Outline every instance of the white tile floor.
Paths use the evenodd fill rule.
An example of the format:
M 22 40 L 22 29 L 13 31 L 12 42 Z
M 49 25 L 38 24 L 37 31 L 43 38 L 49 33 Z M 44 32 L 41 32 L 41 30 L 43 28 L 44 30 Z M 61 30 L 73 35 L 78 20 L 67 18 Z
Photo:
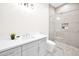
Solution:
M 56 41 L 56 46 L 54 48 L 53 52 L 49 52 L 48 51 L 47 56 L 79 56 L 79 49 L 72 46 L 68 45 L 67 44 Z

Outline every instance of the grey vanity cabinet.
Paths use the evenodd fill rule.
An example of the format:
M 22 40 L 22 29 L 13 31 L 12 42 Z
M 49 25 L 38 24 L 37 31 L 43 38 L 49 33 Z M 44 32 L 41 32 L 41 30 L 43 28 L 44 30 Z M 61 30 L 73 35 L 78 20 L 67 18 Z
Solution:
M 18 47 L 10 49 L 0 52 L 0 56 L 21 56 L 21 47 Z
M 38 41 L 33 41 L 33 42 L 26 44 L 22 46 L 22 56 L 38 56 Z
M 45 56 L 47 52 L 46 49 L 46 38 L 42 38 L 42 39 L 29 43 L 22 46 L 22 55 L 25 56 Z
M 12 48 L 4 51 L 2 52 L 0 52 L 0 56 L 45 56 L 46 54 L 46 45 L 47 47 L 46 42 L 46 37 L 36 40 L 33 41 L 29 43 L 24 44 L 19 47 Z
M 47 48 L 46 50 L 47 46 L 46 43 L 47 45 L 46 40 L 46 38 L 41 38 L 43 39 L 39 40 L 39 56 L 45 56 L 47 53 Z

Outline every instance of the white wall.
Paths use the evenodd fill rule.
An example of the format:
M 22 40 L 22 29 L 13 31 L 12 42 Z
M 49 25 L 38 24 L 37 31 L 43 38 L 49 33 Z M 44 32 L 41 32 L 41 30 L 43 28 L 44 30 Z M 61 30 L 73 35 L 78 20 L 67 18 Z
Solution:
M 9 3 L 1 3 L 0 6 L 0 37 L 2 35 L 6 35 L 10 33 L 11 32 L 23 32 L 21 33 L 26 32 L 43 32 L 48 33 L 48 28 L 49 24 L 48 26 L 49 21 L 48 23 L 49 19 L 48 21 L 49 17 L 49 11 L 48 6 L 49 8 L 48 4 L 36 4 L 35 7 L 36 5 L 35 9 L 36 7 L 35 11 L 31 12 L 28 12 L 27 9 L 24 8 L 24 9 L 20 6 L 13 4 L 9 4 L 11 3 L 7 4 Z

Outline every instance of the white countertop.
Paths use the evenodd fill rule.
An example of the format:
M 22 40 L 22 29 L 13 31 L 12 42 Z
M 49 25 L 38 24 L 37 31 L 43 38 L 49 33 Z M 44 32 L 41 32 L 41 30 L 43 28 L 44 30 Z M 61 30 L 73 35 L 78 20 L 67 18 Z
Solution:
M 8 49 L 22 45 L 26 43 L 29 43 L 33 41 L 38 40 L 42 38 L 47 37 L 47 35 L 41 34 L 32 34 L 32 38 L 29 38 L 21 37 L 14 40 L 12 40 L 7 36 L 0 37 L 0 52 L 4 51 Z

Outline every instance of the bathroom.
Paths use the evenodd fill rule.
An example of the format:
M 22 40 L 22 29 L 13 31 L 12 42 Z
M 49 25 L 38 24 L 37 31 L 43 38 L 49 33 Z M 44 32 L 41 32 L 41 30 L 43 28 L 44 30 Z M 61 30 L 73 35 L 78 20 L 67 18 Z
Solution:
M 0 3 L 0 56 L 79 56 L 79 44 L 78 46 L 79 40 L 78 40 L 79 38 L 79 27 L 78 29 L 79 21 L 79 3 L 34 3 L 36 4 L 32 3 Z M 13 34 L 15 37 L 12 39 L 11 35 Z

